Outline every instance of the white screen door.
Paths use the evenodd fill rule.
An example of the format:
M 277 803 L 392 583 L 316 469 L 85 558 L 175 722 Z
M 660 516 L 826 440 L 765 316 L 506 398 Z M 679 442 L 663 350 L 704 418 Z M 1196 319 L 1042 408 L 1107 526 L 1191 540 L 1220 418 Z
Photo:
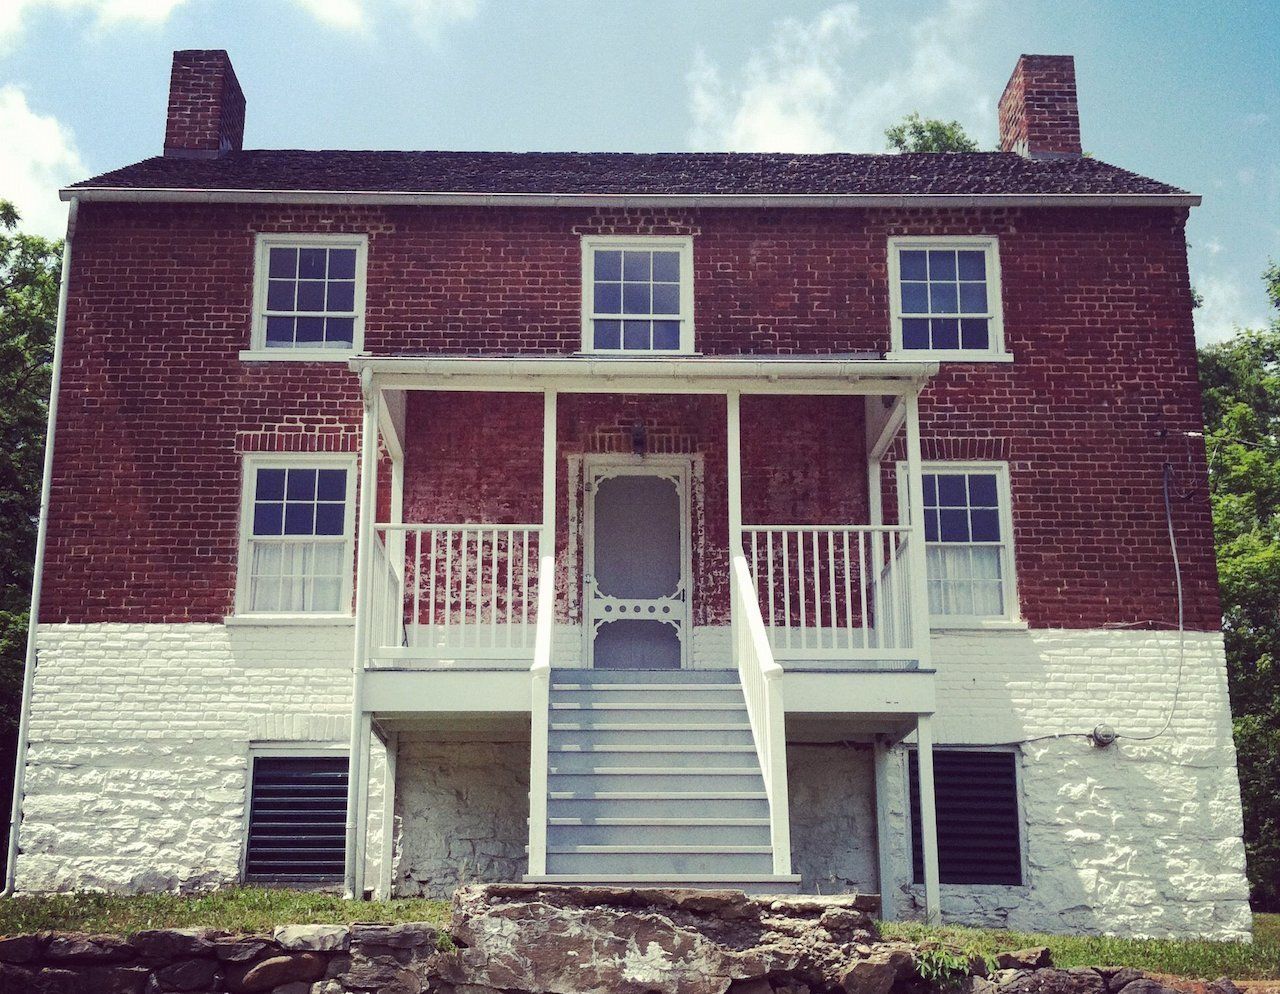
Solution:
M 588 557 L 585 583 L 590 661 L 593 667 L 615 669 L 679 669 L 684 661 L 689 609 L 687 468 L 630 464 L 593 467 L 588 477 Z

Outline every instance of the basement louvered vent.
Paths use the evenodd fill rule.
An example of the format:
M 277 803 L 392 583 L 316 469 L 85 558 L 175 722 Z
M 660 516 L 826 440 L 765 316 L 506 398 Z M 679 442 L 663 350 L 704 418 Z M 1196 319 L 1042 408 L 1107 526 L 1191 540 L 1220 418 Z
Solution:
M 349 761 L 346 756 L 300 756 L 278 757 L 257 756 L 253 761 L 252 787 L 245 877 L 251 881 L 283 881 L 325 883 L 341 880 L 344 870 L 345 823 Z
M 940 883 L 949 884 L 1019 884 L 1023 882 L 1017 793 L 1016 754 L 1012 752 L 956 750 L 933 750 Z M 918 884 L 923 881 L 919 794 L 918 754 L 913 750 L 909 753 L 909 772 L 914 878 Z

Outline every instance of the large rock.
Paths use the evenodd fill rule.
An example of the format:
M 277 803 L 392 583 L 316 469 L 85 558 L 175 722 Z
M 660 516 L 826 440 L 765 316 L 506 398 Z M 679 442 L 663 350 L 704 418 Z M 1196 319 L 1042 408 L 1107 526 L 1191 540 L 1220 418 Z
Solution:
M 999 994 L 1107 994 L 1107 985 L 1101 973 L 1093 968 L 1074 968 L 1068 969 L 1043 968 L 1034 970 L 1004 971 L 997 975 Z
M 750 897 L 738 891 L 588 887 L 580 888 L 503 884 L 461 888 L 454 896 L 451 935 L 456 950 L 435 956 L 434 969 L 442 982 L 459 992 L 491 990 L 537 994 L 726 994 L 765 989 L 753 981 L 766 980 L 772 990 L 812 991 L 816 994 L 883 994 L 913 970 L 910 946 L 880 942 L 869 914 L 876 909 L 875 899 L 853 895 L 834 897 Z

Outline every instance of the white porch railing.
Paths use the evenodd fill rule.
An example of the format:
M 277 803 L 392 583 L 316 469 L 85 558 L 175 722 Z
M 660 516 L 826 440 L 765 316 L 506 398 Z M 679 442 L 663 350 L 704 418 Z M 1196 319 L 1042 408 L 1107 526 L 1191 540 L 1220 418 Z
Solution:
M 527 658 L 533 655 L 537 614 L 533 597 L 538 587 L 538 562 L 541 552 L 541 526 L 524 524 L 379 524 L 375 526 L 374 586 L 371 595 L 371 650 L 431 659 L 440 657 Z
M 902 526 L 815 526 L 757 525 L 743 527 L 744 546 L 770 645 L 776 658 L 833 659 L 882 659 L 896 651 L 911 649 L 909 560 L 906 554 L 910 529 Z
M 732 587 L 734 626 L 734 656 L 740 678 L 769 804 L 771 839 L 775 874 L 787 874 L 791 872 L 785 717 L 782 676 L 783 670 L 774 659 L 761 615 L 752 577 L 744 555 L 735 555 L 732 560 Z

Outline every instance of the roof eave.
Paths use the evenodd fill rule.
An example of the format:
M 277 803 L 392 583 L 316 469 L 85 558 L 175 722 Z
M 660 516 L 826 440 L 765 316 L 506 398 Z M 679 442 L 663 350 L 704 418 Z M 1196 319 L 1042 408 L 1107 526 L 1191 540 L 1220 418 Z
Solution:
M 851 208 L 866 207 L 926 207 L 949 208 L 1019 206 L 1058 207 L 1190 207 L 1201 204 L 1201 196 L 1184 192 L 1117 194 L 1078 193 L 958 194 L 635 194 L 428 192 L 150 188 L 73 186 L 60 189 L 60 199 L 88 202 L 304 204 L 516 207 L 709 207 L 732 208 L 775 207 Z

